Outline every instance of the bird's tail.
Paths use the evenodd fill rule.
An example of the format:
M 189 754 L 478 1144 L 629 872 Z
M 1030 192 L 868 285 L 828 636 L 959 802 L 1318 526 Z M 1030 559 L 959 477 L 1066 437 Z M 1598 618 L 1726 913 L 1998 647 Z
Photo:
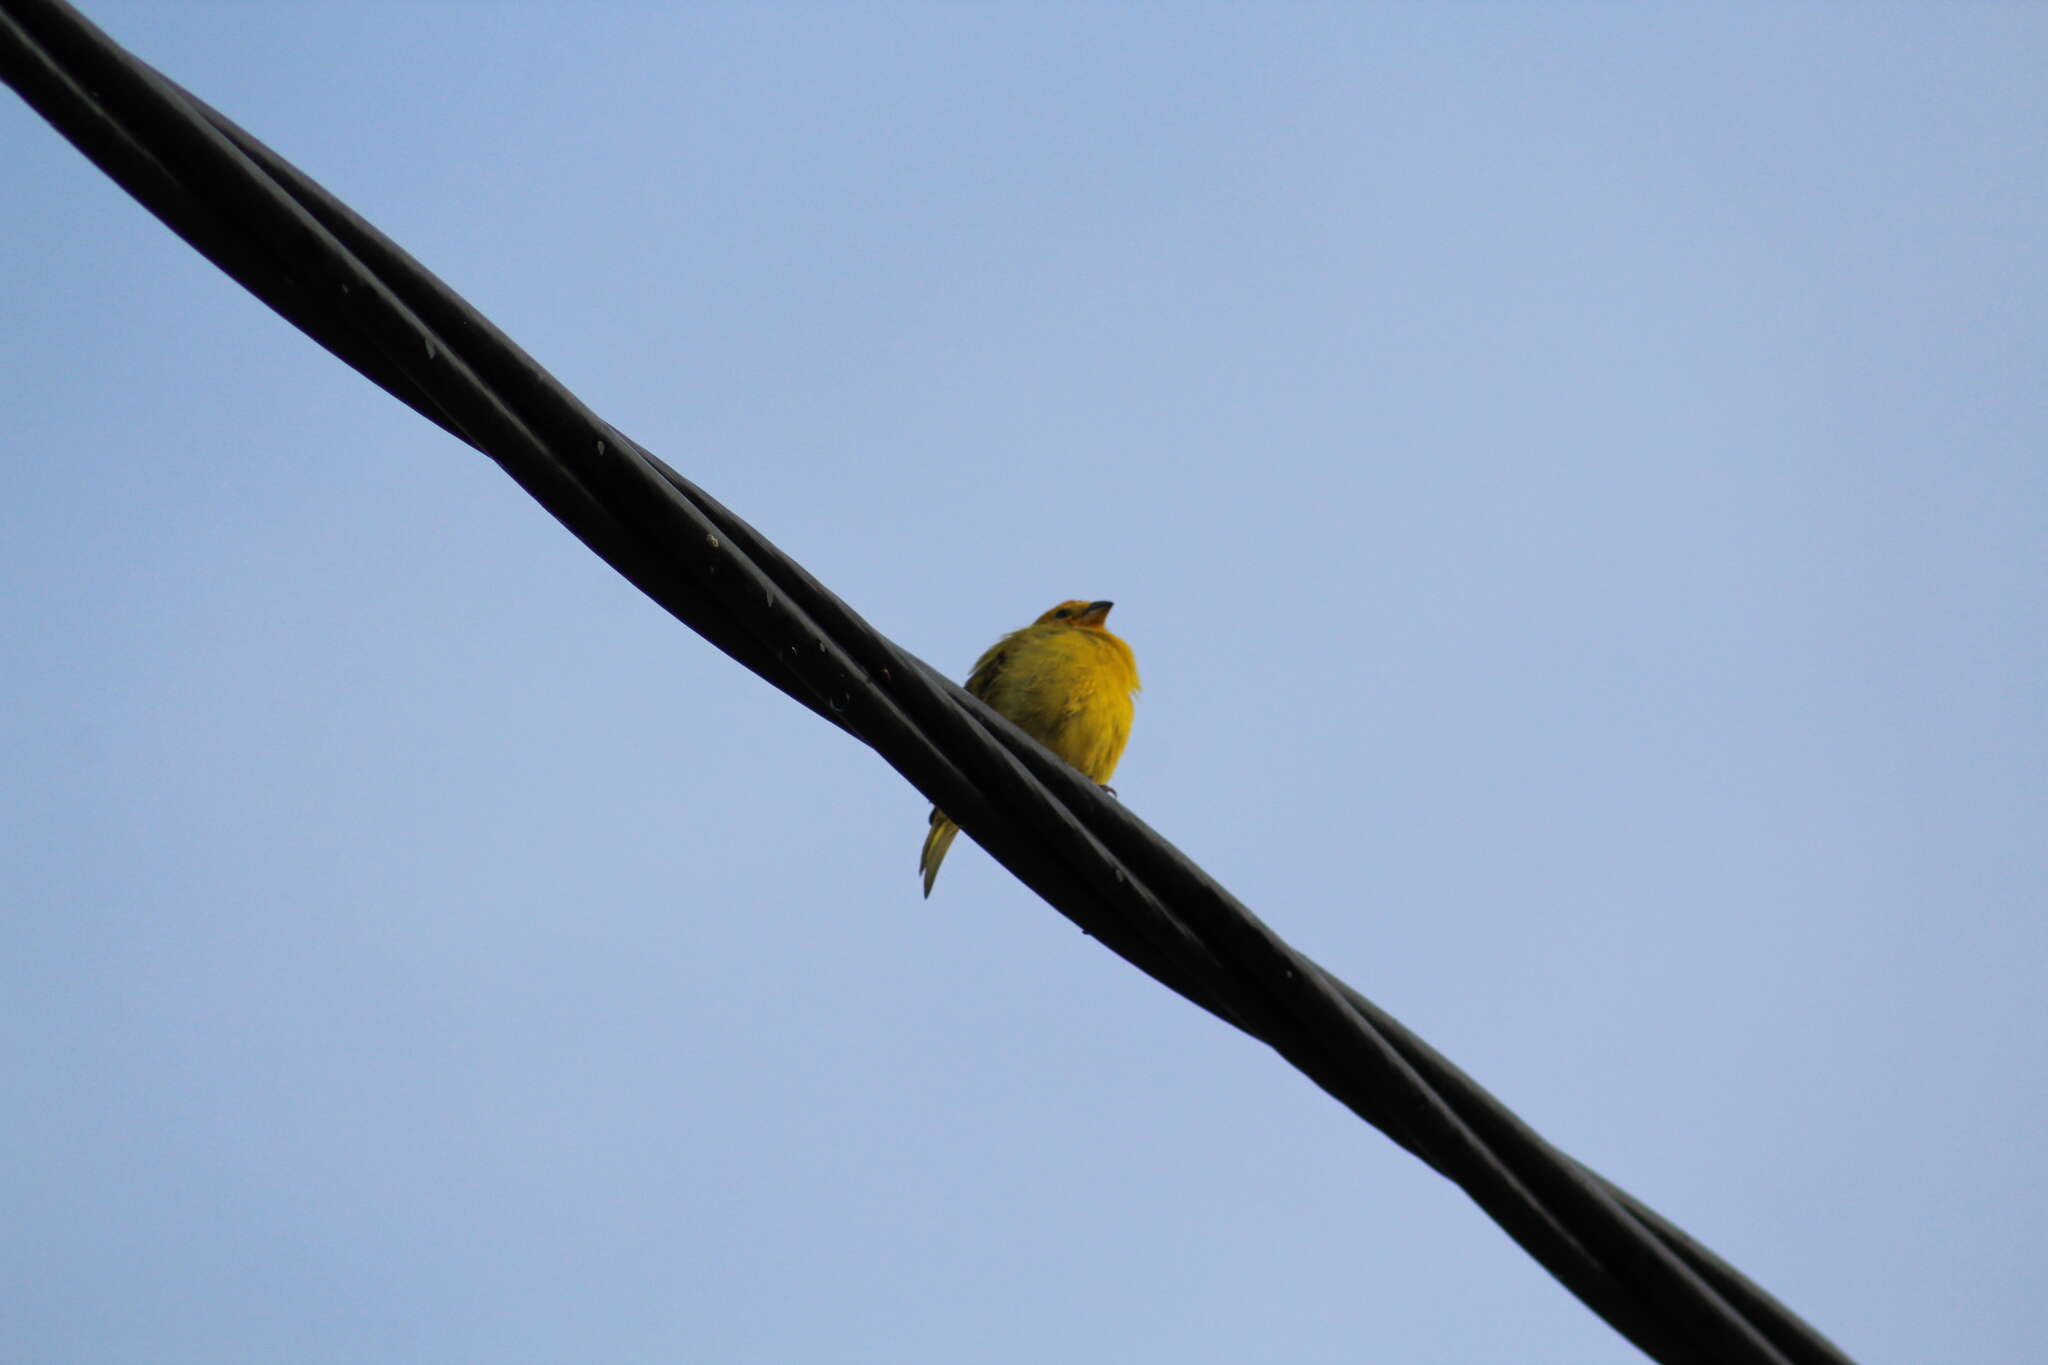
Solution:
M 930 816 L 930 829 L 921 852 L 919 866 L 923 876 L 924 895 L 929 898 L 941 863 L 959 830 L 954 823 L 935 808 Z

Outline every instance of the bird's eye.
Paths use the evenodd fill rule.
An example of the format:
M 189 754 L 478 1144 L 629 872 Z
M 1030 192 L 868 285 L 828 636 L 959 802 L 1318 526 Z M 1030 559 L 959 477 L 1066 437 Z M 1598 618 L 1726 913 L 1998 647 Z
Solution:
M 1054 615 L 1056 619 L 1064 619 L 1072 615 L 1069 609 L 1060 609 L 1055 611 Z

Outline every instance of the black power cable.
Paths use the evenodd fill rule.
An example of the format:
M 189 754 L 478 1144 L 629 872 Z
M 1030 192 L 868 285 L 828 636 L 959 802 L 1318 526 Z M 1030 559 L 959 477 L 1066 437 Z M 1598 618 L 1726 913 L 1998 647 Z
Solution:
M 1163 984 L 1270 1045 L 1329 1093 L 1463 1189 L 1554 1276 L 1654 1359 L 1669 1362 L 1843 1365 L 1848 1359 L 1813 1328 L 1646 1206 L 1544 1142 L 1505 1107 L 1376 1006 L 1290 947 L 1162 837 L 984 705 L 882 636 L 743 521 L 587 409 L 468 304 L 340 202 L 233 123 L 115 44 L 60 0 L 0 0 L 0 77 L 110 176 L 209 259 L 354 368 L 497 463 L 577 536 L 672 614 L 802 704 L 869 745 L 1060 913 Z

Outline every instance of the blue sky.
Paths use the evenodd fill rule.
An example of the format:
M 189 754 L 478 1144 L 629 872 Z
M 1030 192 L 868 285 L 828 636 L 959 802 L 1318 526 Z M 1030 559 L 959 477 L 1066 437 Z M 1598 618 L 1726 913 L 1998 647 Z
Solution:
M 607 417 L 752 520 L 902 644 L 950 670 L 1062 597 L 1110 597 L 1147 680 L 1120 794 L 1297 944 L 1412 1024 L 1559 1144 L 1668 1213 L 1866 1361 L 2029 1362 L 2048 1329 L 2042 999 L 2048 265 L 2048 14 L 2036 6 L 382 6 L 93 4 L 110 32 L 289 156 L 452 282 Z M 1626 1361 L 1640 1358 L 1446 1185 L 1249 1042 L 1105 955 L 963 841 L 928 904 L 914 876 L 925 806 L 879 762 L 678 627 L 570 539 L 497 471 L 321 353 L 164 231 L 11 97 L 0 101 L 0 356 L 14 474 L 4 517 L 4 1007 L 0 1357 L 50 1362 L 451 1362 Z

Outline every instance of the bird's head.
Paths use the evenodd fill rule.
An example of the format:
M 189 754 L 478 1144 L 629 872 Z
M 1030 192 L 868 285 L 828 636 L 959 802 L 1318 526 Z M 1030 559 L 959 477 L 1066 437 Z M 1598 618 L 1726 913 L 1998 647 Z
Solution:
M 1109 601 L 1070 600 L 1061 603 L 1043 614 L 1034 624 L 1043 625 L 1062 624 L 1089 629 L 1102 629 L 1107 615 L 1114 604 Z

